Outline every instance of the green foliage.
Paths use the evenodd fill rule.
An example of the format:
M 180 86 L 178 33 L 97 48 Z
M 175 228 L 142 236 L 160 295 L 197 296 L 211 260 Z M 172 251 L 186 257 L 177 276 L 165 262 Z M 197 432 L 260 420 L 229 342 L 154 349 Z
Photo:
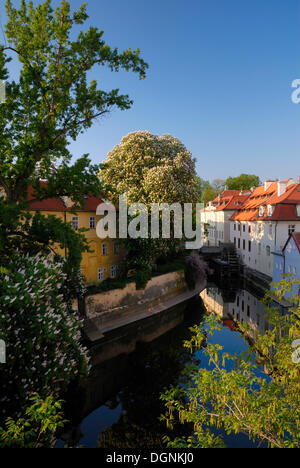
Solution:
M 202 192 L 202 201 L 205 205 L 210 201 L 214 200 L 217 196 L 219 192 L 218 191 L 218 190 L 209 185 L 205 187 Z
M 53 448 L 54 436 L 58 428 L 62 428 L 67 421 L 63 419 L 63 415 L 61 411 L 63 401 L 60 400 L 56 401 L 52 395 L 43 399 L 35 392 L 30 398 L 31 405 L 26 409 L 25 416 L 15 421 L 11 418 L 7 418 L 5 428 L 0 428 L 0 448 L 35 448 L 39 447 L 46 448 Z
M 241 174 L 240 176 L 236 177 L 231 177 L 227 178 L 226 183 L 228 190 L 249 190 L 253 187 L 257 187 L 261 184 L 259 177 L 255 175 L 245 174 Z
M 256 442 L 265 443 L 270 447 L 285 448 L 300 447 L 299 431 L 300 427 L 300 366 L 292 361 L 292 342 L 300 337 L 300 297 L 295 295 L 289 313 L 282 315 L 270 302 L 270 311 L 269 320 L 272 328 L 263 335 L 256 334 L 253 346 L 246 355 L 233 355 L 223 352 L 222 346 L 213 343 L 212 339 L 215 331 L 222 328 L 214 316 L 207 316 L 205 325 L 193 327 L 193 338 L 183 345 L 192 352 L 200 350 L 210 358 L 210 369 L 202 369 L 194 366 L 189 368 L 190 382 L 183 387 L 172 388 L 162 395 L 167 410 L 163 418 L 169 427 L 173 427 L 176 422 L 193 424 L 194 430 L 192 437 L 179 441 L 180 446 L 207 447 L 218 445 L 222 442 L 219 437 L 215 438 L 213 434 L 216 429 L 222 429 L 228 434 L 244 433 Z M 282 299 L 291 286 L 289 281 L 284 281 L 277 285 L 275 296 Z M 262 364 L 270 378 L 262 377 L 261 368 Z M 247 335 L 247 327 L 240 323 L 240 330 Z M 177 447 L 177 441 L 168 441 L 169 446 Z
M 124 289 L 130 280 L 129 279 L 119 278 L 107 278 L 107 279 L 101 282 L 87 287 L 87 291 L 86 294 L 87 296 L 100 293 L 107 292 L 111 290 L 118 289 Z
M 104 115 L 114 108 L 129 109 L 133 103 L 128 96 L 119 94 L 119 90 L 104 91 L 97 88 L 96 81 L 88 82 L 88 76 L 96 66 L 106 67 L 115 72 L 124 69 L 138 74 L 143 80 L 148 66 L 140 56 L 140 51 L 128 49 L 120 53 L 117 48 L 112 49 L 103 39 L 103 32 L 94 27 L 82 31 L 75 37 L 77 26 L 85 23 L 88 17 L 85 4 L 79 10 L 72 13 L 69 1 L 62 0 L 60 6 L 53 11 L 50 0 L 46 0 L 35 7 L 33 2 L 22 1 L 19 9 L 14 8 L 11 0 L 6 0 L 6 9 L 8 20 L 5 30 L 8 44 L 0 46 L 0 79 L 6 79 L 6 100 L 0 107 L 0 184 L 11 201 L 16 202 L 25 194 L 29 183 L 35 187 L 37 197 L 49 198 L 49 196 L 68 195 L 80 204 L 85 193 L 98 194 L 101 186 L 97 177 L 97 168 L 91 165 L 86 155 L 70 166 L 71 155 L 68 150 L 68 143 L 70 139 L 76 140 L 79 134 L 90 128 L 95 119 Z M 15 54 L 21 67 L 19 81 L 10 81 L 7 66 L 10 60 L 9 54 Z M 50 180 L 48 186 L 41 191 L 39 187 L 39 178 L 43 174 Z M 58 173 L 49 174 L 56 160 L 64 161 Z

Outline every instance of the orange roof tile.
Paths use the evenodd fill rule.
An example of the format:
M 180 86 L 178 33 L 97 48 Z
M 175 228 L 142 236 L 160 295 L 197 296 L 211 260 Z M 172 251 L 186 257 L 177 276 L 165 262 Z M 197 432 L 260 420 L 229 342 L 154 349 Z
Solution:
M 268 189 L 265 192 L 265 187 L 263 186 L 257 188 L 253 192 L 247 199 L 239 209 L 235 212 L 231 218 L 233 221 L 274 220 L 293 220 L 298 219 L 296 207 L 300 202 L 300 184 L 292 184 L 286 188 L 286 192 L 279 196 L 278 195 L 278 182 L 272 182 Z M 267 206 L 270 205 L 275 208 L 272 213 L 268 213 Z M 259 209 L 262 205 L 265 209 L 264 211 L 259 217 Z

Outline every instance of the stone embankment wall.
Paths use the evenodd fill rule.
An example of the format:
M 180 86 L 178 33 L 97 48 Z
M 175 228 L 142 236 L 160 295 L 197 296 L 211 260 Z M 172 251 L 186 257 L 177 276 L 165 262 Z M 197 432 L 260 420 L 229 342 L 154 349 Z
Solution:
M 86 319 L 85 322 L 85 332 L 87 336 L 92 342 L 101 339 L 107 331 L 116 329 L 134 322 L 154 315 L 184 302 L 197 295 L 205 288 L 206 284 L 198 284 L 194 290 L 190 290 L 186 284 L 183 271 L 170 273 L 152 278 L 148 283 L 145 289 L 141 290 L 136 290 L 135 283 L 130 283 L 123 289 L 118 289 L 86 297 L 85 310 Z

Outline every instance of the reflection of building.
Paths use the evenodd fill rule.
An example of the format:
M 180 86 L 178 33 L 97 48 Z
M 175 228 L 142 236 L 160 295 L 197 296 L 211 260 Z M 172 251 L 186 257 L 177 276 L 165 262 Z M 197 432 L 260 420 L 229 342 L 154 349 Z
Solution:
M 218 246 L 222 243 L 228 243 L 230 240 L 230 225 L 229 220 L 239 206 L 244 202 L 251 192 L 235 190 L 226 190 L 210 203 L 201 211 L 201 222 L 203 229 L 202 244 L 209 246 Z
M 91 252 L 83 252 L 81 266 L 82 273 L 85 277 L 88 283 L 93 283 L 100 282 L 110 277 L 116 277 L 122 257 L 118 242 L 110 238 L 104 239 L 100 239 L 96 233 L 96 226 L 101 217 L 96 214 L 97 207 L 104 202 L 99 198 L 88 196 L 85 197 L 85 208 L 76 209 L 76 213 L 71 213 L 73 203 L 67 197 L 40 201 L 33 201 L 32 188 L 30 188 L 28 199 L 30 212 L 40 211 L 45 216 L 53 215 L 59 218 L 63 221 L 71 224 L 74 230 L 85 228 L 88 230 L 83 234 L 86 236 Z M 59 246 L 55 246 L 55 251 L 64 257 L 65 253 Z
M 292 179 L 284 181 L 266 181 L 264 185 L 253 190 L 252 194 L 246 200 L 243 205 L 237 208 L 230 221 L 230 239 L 235 245 L 245 265 L 266 275 L 271 279 L 273 272 L 273 258 L 270 252 L 282 249 L 286 241 L 287 237 L 290 233 L 300 229 L 300 183 L 296 183 Z
M 294 279 L 300 279 L 300 232 L 296 233 L 295 232 L 290 234 L 287 241 L 284 246 L 282 250 L 278 252 L 272 252 L 274 256 L 273 281 L 277 282 L 282 280 L 284 274 L 289 274 Z M 293 287 L 293 293 L 300 295 L 300 285 L 296 283 Z M 292 293 L 288 293 L 286 297 L 287 297 Z
M 249 324 L 253 330 L 263 333 L 268 329 L 268 324 L 265 316 L 266 312 L 265 307 L 257 297 L 245 290 L 239 291 L 234 297 L 229 300 L 233 302 L 224 301 L 224 295 L 220 289 L 216 287 L 210 287 L 201 293 L 201 297 L 207 310 L 218 315 L 224 320 L 232 319 L 238 322 L 245 322 Z

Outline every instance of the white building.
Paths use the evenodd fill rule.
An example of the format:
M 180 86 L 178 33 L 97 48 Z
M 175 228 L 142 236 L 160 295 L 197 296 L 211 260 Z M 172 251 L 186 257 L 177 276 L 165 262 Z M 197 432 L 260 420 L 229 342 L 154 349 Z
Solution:
M 230 241 L 234 243 L 243 262 L 246 266 L 258 271 L 268 276 L 271 280 L 273 272 L 273 260 L 272 251 L 281 251 L 289 234 L 296 231 L 300 231 L 300 183 L 295 183 L 292 179 L 284 181 L 277 182 L 267 181 L 263 186 L 256 188 L 243 204 L 237 209 L 230 219 Z
M 252 192 L 249 191 L 227 190 L 220 194 L 217 198 L 207 204 L 207 206 L 201 211 L 202 239 L 202 245 L 211 246 L 218 246 L 222 243 L 230 243 L 230 219 L 237 208 L 239 208 Z

